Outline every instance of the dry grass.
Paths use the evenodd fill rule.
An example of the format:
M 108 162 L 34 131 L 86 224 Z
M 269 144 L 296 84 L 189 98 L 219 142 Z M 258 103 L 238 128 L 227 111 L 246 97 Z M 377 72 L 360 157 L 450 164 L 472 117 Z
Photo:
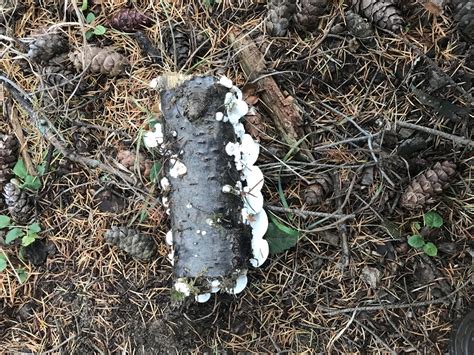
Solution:
M 448 14 L 424 24 L 415 14 L 409 18 L 410 30 L 404 39 L 378 31 L 374 49 L 355 48 L 350 36 L 328 34 L 331 25 L 343 21 L 336 6 L 321 22 L 319 32 L 309 35 L 294 33 L 287 39 L 273 39 L 263 34 L 264 6 L 241 1 L 222 1 L 211 9 L 195 2 L 165 0 L 158 2 L 137 1 L 136 6 L 158 21 L 145 32 L 154 43 L 160 43 L 170 20 L 184 23 L 209 35 L 210 48 L 200 61 L 189 60 L 182 71 L 193 74 L 228 75 L 241 87 L 247 83 L 226 36 L 233 26 L 251 34 L 266 54 L 270 72 L 284 89 L 296 99 L 303 111 L 308 142 L 314 151 L 315 161 L 282 160 L 290 148 L 280 141 L 261 103 L 256 104 L 264 120 L 262 169 L 266 177 L 265 196 L 269 204 L 281 207 L 280 183 L 290 208 L 332 213 L 342 204 L 341 213 L 356 213 L 356 219 L 346 220 L 350 265 L 342 268 L 341 231 L 332 219 L 292 214 L 276 214 L 286 223 L 302 231 L 302 237 L 296 247 L 286 253 L 272 256 L 262 269 L 250 270 L 248 288 L 238 297 L 219 295 L 204 305 L 188 304 L 177 307 L 170 304 L 171 268 L 166 259 L 167 249 L 163 238 L 168 228 L 155 186 L 137 175 L 144 187 L 133 186 L 101 172 L 74 165 L 59 175 L 58 168 L 68 165 L 62 157 L 55 154 L 37 201 L 37 212 L 50 253 L 45 265 L 35 267 L 18 259 L 14 247 L 3 247 L 15 267 L 23 266 L 30 277 L 20 285 L 12 267 L 0 274 L 0 352 L 109 353 L 121 351 L 132 353 L 185 351 L 200 353 L 204 351 L 334 353 L 446 352 L 452 322 L 473 304 L 472 270 L 473 226 L 472 153 L 436 137 L 420 154 L 425 160 L 454 159 L 459 163 L 459 175 L 434 208 L 445 217 L 445 228 L 438 241 L 455 243 L 456 254 L 443 254 L 430 260 L 437 275 L 423 277 L 419 267 L 428 263 L 421 253 L 407 247 L 405 241 L 413 221 L 422 221 L 422 214 L 411 214 L 396 207 L 397 199 L 413 172 L 390 163 L 397 149 L 386 150 L 383 159 L 379 152 L 396 120 L 407 120 L 468 138 L 473 127 L 446 119 L 418 101 L 410 90 L 410 85 L 422 85 L 421 68 L 414 65 L 421 59 L 412 46 L 425 53 L 434 48 L 431 57 L 453 79 L 460 70 L 472 74 L 458 50 L 460 41 Z M 129 58 L 131 65 L 124 77 L 114 80 L 91 81 L 90 91 L 83 97 L 64 98 L 63 104 L 50 110 L 61 133 L 74 148 L 73 121 L 81 120 L 97 128 L 90 128 L 94 148 L 87 154 L 117 168 L 114 156 L 118 147 L 140 149 L 139 137 L 151 118 L 159 114 L 157 94 L 148 88 L 148 81 L 164 72 L 176 70 L 173 58 L 165 56 L 163 66 L 152 65 L 131 36 L 109 29 L 102 41 L 109 41 Z M 53 5 L 57 1 L 44 1 L 41 8 L 28 1 L 26 11 L 16 23 L 15 34 L 18 38 L 30 38 L 53 27 L 65 32 L 73 48 L 82 47 L 81 23 L 59 25 L 64 18 Z M 151 263 L 140 263 L 104 243 L 103 232 L 113 224 L 132 224 L 157 241 L 159 256 Z M 18 49 L 11 48 L 3 53 L 0 68 L 28 94 L 40 88 L 40 75 L 23 70 Z M 338 191 L 319 206 L 306 206 L 302 196 L 307 183 L 325 171 L 338 176 Z M 18 106 L 27 149 L 35 165 L 42 163 L 49 146 Z M 125 197 L 125 209 L 119 213 L 100 212 L 95 195 L 99 188 L 111 188 Z M 96 16 L 100 24 L 127 2 L 104 0 Z M 373 290 L 361 277 L 361 270 L 368 265 L 381 271 L 379 286 Z M 468 98 L 454 87 L 446 91 L 444 99 L 465 106 Z M 360 184 L 361 173 L 373 168 L 373 182 L 366 186 Z M 444 35 L 449 43 L 441 49 L 436 42 Z M 0 127 L 2 131 L 11 131 L 7 119 Z M 354 307 L 381 306 L 376 309 L 349 310 Z M 375 167 L 374 154 L 385 163 Z M 148 211 L 148 218 L 140 222 L 142 211 Z M 383 255 L 384 250 L 393 252 L 393 259 Z M 373 150 L 367 145 L 368 137 L 374 141 Z M 79 106 L 85 116 L 77 117 Z

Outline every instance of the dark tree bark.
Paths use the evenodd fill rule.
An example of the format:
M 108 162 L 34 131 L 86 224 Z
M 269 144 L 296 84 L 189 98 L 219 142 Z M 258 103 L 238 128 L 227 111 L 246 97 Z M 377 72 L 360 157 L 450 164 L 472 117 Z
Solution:
M 174 249 L 174 272 L 176 277 L 229 277 L 236 269 L 245 268 L 250 250 L 250 232 L 241 221 L 242 200 L 239 196 L 221 191 L 224 185 L 233 185 L 241 179 L 232 158 L 226 154 L 225 147 L 228 142 L 235 142 L 236 138 L 231 124 L 216 120 L 216 112 L 224 112 L 224 100 L 227 89 L 219 85 L 213 77 L 194 77 L 188 80 L 161 86 L 161 104 L 164 122 L 165 147 L 176 156 L 167 159 L 165 166 L 165 173 L 171 184 L 169 195 Z M 170 172 L 181 162 L 186 166 L 186 173 L 177 177 Z

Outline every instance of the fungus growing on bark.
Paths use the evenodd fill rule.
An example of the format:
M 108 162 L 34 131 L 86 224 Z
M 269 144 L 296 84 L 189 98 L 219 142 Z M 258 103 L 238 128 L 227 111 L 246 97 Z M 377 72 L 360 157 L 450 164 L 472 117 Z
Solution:
M 159 182 L 169 202 L 172 232 L 167 232 L 166 241 L 170 248 L 168 256 L 173 265 L 175 280 L 174 290 L 184 298 L 192 295 L 197 302 L 207 302 L 212 294 L 223 291 L 233 294 L 240 294 L 247 286 L 247 270 L 250 265 L 257 267 L 262 265 L 268 257 L 268 244 L 263 238 L 268 226 L 268 219 L 263 207 L 262 189 L 264 182 L 263 172 L 255 165 L 259 154 L 259 146 L 245 130 L 240 120 L 248 111 L 248 106 L 242 98 L 242 92 L 227 77 L 179 77 L 168 75 L 153 80 L 150 86 L 159 88 L 161 95 L 161 108 L 163 115 L 163 126 L 146 133 L 144 138 L 157 147 L 166 147 L 166 155 L 170 157 L 164 164 L 165 177 Z

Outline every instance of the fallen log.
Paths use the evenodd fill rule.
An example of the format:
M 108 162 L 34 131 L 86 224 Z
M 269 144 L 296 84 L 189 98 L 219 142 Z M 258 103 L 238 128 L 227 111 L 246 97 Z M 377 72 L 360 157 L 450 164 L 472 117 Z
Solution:
M 175 296 L 180 299 L 193 294 L 199 302 L 208 301 L 210 293 L 222 290 L 235 294 L 243 290 L 247 281 L 246 272 L 249 262 L 254 266 L 260 266 L 268 255 L 268 243 L 262 238 L 269 223 L 263 207 L 263 198 L 261 191 L 263 184 L 263 176 L 259 168 L 254 165 L 260 148 L 245 131 L 239 119 L 247 113 L 248 107 L 242 99 L 241 93 L 226 77 L 221 80 L 211 77 L 188 77 L 176 75 L 161 76 L 154 84 L 160 89 L 163 120 L 162 127 L 154 128 L 158 135 L 163 135 L 162 150 L 167 159 L 164 165 L 165 176 L 161 181 L 162 189 L 169 192 L 164 201 L 169 207 L 172 229 L 166 236 L 172 250 L 169 256 L 174 266 L 175 286 Z

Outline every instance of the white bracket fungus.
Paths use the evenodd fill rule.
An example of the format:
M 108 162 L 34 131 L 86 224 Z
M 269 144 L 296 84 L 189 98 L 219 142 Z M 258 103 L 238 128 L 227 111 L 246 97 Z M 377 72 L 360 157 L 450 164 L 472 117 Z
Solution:
M 211 293 L 203 293 L 205 294 L 200 294 L 195 296 L 195 300 L 199 303 L 203 303 L 207 302 L 210 298 L 211 297 Z
M 175 290 L 185 295 L 186 297 L 190 295 L 191 293 L 191 288 L 189 284 L 187 283 L 186 279 L 180 278 L 174 283 L 174 286 Z
M 170 167 L 169 175 L 174 178 L 177 178 L 186 174 L 187 172 L 187 168 L 184 163 L 183 163 L 177 159 L 173 158 L 170 159 L 170 163 L 171 169 Z
M 169 246 L 173 246 L 173 235 L 172 230 L 169 230 L 166 234 L 165 238 L 166 242 Z
M 226 288 L 226 292 L 231 294 L 236 295 L 242 292 L 245 288 L 248 282 L 248 279 L 246 274 L 244 273 L 240 275 L 236 279 L 234 287 L 230 288 Z
M 149 149 L 158 147 L 159 145 L 163 144 L 164 140 L 164 136 L 162 128 L 162 126 L 160 123 L 156 123 L 152 131 L 148 131 L 144 133 L 143 138 L 143 140 L 145 147 L 149 148 Z
M 168 178 L 167 177 L 163 177 L 160 181 L 160 183 L 161 187 L 164 192 L 169 192 L 171 188 L 170 182 Z

